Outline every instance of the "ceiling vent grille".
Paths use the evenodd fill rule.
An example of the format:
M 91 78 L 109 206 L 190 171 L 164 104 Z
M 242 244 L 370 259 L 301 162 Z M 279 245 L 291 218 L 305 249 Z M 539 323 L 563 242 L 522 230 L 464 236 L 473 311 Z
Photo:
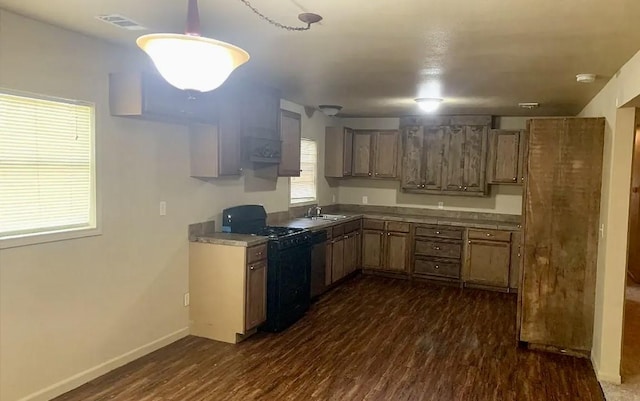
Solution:
M 120 28 L 133 31 L 146 30 L 147 28 L 128 18 L 124 16 L 117 14 L 110 14 L 108 15 L 100 15 L 96 17 L 97 19 Z

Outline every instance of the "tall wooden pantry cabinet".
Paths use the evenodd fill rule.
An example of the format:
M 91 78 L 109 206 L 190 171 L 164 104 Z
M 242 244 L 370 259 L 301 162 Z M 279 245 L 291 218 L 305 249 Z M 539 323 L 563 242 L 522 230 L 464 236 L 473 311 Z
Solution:
M 524 181 L 523 218 L 523 266 L 518 306 L 519 340 L 530 345 L 558 351 L 588 355 L 592 345 L 601 184 L 605 120 L 601 118 L 557 118 L 553 119 L 534 119 L 529 122 L 528 161 Z

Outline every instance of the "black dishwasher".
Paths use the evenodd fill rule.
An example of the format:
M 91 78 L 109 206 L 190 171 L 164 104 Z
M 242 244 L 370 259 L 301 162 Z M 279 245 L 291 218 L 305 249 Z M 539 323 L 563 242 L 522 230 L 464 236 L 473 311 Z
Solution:
M 310 279 L 311 283 L 311 299 L 315 298 L 324 292 L 326 288 L 325 278 L 326 280 L 326 246 L 327 234 L 325 230 L 322 230 L 312 233 L 312 241 L 311 270 L 311 275 Z

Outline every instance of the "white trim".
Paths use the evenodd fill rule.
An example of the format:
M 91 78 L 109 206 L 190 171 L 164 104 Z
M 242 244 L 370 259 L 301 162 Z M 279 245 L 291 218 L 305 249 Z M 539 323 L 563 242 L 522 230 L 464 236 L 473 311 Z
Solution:
M 592 354 L 591 361 L 593 369 L 599 382 L 604 382 L 619 385 L 622 383 L 621 377 L 620 373 L 613 373 L 600 371 L 598 364 Z
M 0 238 L 0 249 L 5 249 L 39 244 L 88 237 L 103 235 L 100 228 L 92 227 L 87 228 L 86 227 L 72 229 L 49 232 L 40 232 L 31 234 L 12 237 Z
M 19 401 L 46 401 L 56 397 L 76 388 L 102 375 L 137 359 L 172 343 L 189 335 L 189 328 L 186 327 L 141 346 L 98 365 L 74 375 L 68 378 L 18 400 Z

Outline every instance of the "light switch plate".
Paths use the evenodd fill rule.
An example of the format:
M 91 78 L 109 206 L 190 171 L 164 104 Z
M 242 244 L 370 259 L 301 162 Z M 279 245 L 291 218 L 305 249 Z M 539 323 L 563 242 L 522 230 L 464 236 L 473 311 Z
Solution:
M 368 204 L 368 196 L 363 196 L 362 199 L 362 203 L 364 204 Z
M 438 202 L 438 209 L 444 209 L 444 202 Z
M 159 205 L 159 212 L 160 216 L 165 216 L 167 212 L 167 206 L 166 201 L 161 201 Z

